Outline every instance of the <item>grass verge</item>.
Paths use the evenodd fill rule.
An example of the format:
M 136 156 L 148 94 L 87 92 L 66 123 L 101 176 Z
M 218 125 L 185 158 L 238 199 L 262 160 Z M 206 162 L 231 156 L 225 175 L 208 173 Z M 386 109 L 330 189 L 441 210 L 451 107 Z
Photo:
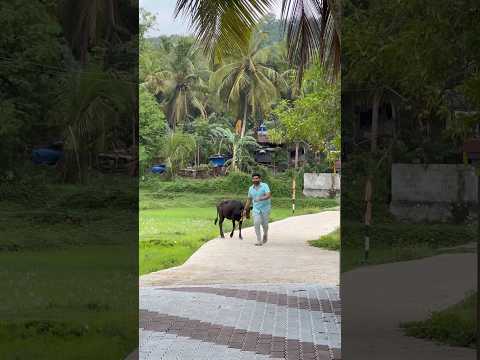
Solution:
M 338 229 L 330 233 L 320 237 L 318 240 L 314 240 L 309 242 L 311 246 L 322 248 L 329 250 L 340 250 L 341 246 L 340 241 L 340 229 Z
M 477 339 L 476 318 L 477 294 L 475 293 L 469 295 L 461 302 L 441 311 L 433 312 L 427 320 L 402 323 L 401 325 L 406 335 L 429 340 L 448 345 L 475 348 Z
M 362 266 L 373 265 L 412 260 L 424 258 L 449 252 L 448 248 L 456 248 L 454 252 L 468 251 L 457 248 L 477 240 L 477 234 L 474 226 L 463 226 L 448 224 L 379 224 L 372 226 L 370 234 L 370 248 L 368 262 L 364 262 L 364 233 L 362 224 L 356 223 L 342 222 L 342 236 L 341 271 L 346 272 Z

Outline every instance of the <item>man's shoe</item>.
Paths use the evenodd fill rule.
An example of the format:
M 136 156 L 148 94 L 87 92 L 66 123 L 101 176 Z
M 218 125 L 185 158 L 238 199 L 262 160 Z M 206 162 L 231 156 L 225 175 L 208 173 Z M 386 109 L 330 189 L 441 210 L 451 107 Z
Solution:
M 263 238 L 263 244 L 265 244 L 268 240 L 267 236 L 264 235 Z
M 262 243 L 257 242 L 256 241 L 255 246 L 261 246 L 264 244 Z

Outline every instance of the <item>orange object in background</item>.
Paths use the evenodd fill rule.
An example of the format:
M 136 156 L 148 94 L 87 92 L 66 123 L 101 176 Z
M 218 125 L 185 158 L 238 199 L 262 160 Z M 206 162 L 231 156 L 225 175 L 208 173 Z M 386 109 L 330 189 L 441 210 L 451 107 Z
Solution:
M 235 132 L 237 135 L 241 135 L 242 125 L 242 120 L 238 119 L 236 122 L 235 127 Z

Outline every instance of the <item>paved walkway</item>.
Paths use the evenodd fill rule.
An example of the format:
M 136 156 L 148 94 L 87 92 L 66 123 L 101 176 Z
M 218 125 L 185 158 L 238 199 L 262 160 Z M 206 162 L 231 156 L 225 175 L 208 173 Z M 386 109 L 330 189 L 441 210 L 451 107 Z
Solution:
M 444 309 L 463 300 L 468 292 L 476 289 L 476 253 L 466 253 L 462 254 L 446 254 L 418 260 L 365 267 L 342 274 L 343 319 L 344 323 L 342 337 L 347 340 L 342 350 L 345 359 L 366 360 L 424 360 L 428 359 L 443 360 L 474 360 L 477 352 L 473 349 L 462 348 L 439 345 L 433 342 L 405 336 L 399 326 L 401 322 L 425 320 L 432 311 Z
M 321 213 L 292 217 L 279 221 L 270 224 L 269 235 L 270 240 L 267 244 L 261 247 L 254 246 L 255 236 L 253 228 L 243 229 L 242 234 L 245 239 L 239 240 L 237 230 L 231 239 L 227 234 L 225 239 L 217 238 L 206 243 L 181 266 L 141 276 L 141 286 L 150 285 L 168 286 L 173 285 L 219 284 L 272 283 L 317 283 L 335 285 L 339 284 L 339 253 L 312 247 L 306 241 L 317 239 L 321 235 L 329 233 L 339 227 L 340 218 L 339 211 L 326 211 Z
M 340 338 L 341 310 L 338 287 L 339 277 L 339 256 L 337 252 L 326 251 L 309 246 L 306 242 L 332 231 L 339 226 L 339 211 L 328 211 L 323 213 L 294 217 L 272 223 L 270 229 L 270 241 L 262 247 L 254 246 L 255 239 L 253 229 L 245 229 L 244 240 L 239 240 L 236 232 L 233 239 L 228 238 L 211 240 L 203 246 L 182 266 L 142 276 L 140 280 L 140 339 L 139 358 L 154 360 L 263 360 L 271 359 L 320 360 L 340 359 Z

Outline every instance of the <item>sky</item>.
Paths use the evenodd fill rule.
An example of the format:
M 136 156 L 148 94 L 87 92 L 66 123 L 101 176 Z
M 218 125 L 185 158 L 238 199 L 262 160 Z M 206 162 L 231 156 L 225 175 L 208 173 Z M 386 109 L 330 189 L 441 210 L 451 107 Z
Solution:
M 174 13 L 175 5 L 177 0 L 139 0 L 140 7 L 156 15 L 156 23 L 151 30 L 147 33 L 147 37 L 153 37 L 161 35 L 170 35 L 174 34 L 183 35 L 190 34 L 193 32 L 189 29 L 188 20 L 180 18 L 174 19 Z M 280 11 L 278 7 L 274 12 L 278 15 Z
M 142 8 L 152 13 L 156 16 L 156 23 L 146 36 L 151 37 L 162 35 L 170 35 L 175 34 L 184 35 L 193 33 L 189 29 L 188 22 L 180 18 L 174 20 L 174 13 L 175 5 L 177 0 L 140 0 L 139 3 Z

